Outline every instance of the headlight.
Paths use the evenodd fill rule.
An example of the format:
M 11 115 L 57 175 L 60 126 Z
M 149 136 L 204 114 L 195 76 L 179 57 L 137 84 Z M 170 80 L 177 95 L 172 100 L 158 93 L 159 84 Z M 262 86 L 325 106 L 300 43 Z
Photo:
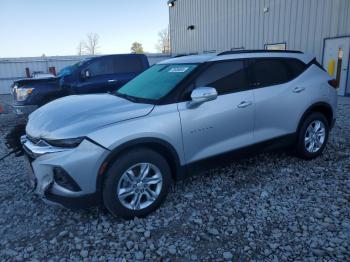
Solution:
M 18 89 L 17 85 L 13 85 L 11 92 L 12 96 L 15 92 L 16 94 L 17 87 Z
M 27 99 L 28 95 L 32 93 L 34 89 L 35 88 L 15 88 L 16 95 L 17 101 L 23 101 Z
M 77 137 L 79 138 L 74 138 L 58 140 L 46 140 L 48 139 L 44 140 L 49 144 L 55 147 L 72 148 L 77 147 L 84 139 L 84 137 Z

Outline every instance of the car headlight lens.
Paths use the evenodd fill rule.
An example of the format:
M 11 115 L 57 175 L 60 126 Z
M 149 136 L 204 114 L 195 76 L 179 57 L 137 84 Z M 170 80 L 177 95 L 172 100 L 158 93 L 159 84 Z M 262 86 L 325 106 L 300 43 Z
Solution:
M 16 95 L 17 101 L 22 101 L 26 100 L 30 93 L 31 94 L 33 92 L 34 88 L 15 88 Z
M 46 142 L 51 145 L 56 147 L 73 148 L 79 146 L 79 145 L 84 139 L 84 137 L 79 137 L 77 138 L 64 139 L 58 140 L 49 140 L 45 139 Z

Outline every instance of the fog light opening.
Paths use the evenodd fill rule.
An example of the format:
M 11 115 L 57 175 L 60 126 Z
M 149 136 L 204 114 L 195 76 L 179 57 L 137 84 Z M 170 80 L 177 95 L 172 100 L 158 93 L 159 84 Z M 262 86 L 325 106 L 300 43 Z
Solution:
M 77 183 L 74 180 L 63 168 L 59 167 L 55 167 L 53 171 L 54 173 L 54 181 L 60 186 L 72 191 L 76 192 L 81 191 L 81 189 Z

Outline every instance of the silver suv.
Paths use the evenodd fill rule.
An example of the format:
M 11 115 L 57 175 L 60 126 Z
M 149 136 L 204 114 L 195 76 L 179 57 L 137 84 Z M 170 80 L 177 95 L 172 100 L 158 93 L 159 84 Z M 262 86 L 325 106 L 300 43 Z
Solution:
M 75 95 L 56 100 L 42 107 L 30 115 L 25 136 L 22 141 L 33 171 L 30 176 L 35 192 L 47 201 L 69 207 L 86 207 L 102 204 L 114 215 L 128 218 L 145 216 L 156 209 L 166 197 L 172 181 L 188 175 L 210 159 L 232 159 L 243 152 L 279 147 L 293 146 L 297 155 L 305 159 L 311 159 L 321 154 L 325 147 L 330 129 L 334 125 L 337 99 L 336 84 L 315 60 L 299 52 L 243 51 L 173 58 L 155 65 L 112 94 Z

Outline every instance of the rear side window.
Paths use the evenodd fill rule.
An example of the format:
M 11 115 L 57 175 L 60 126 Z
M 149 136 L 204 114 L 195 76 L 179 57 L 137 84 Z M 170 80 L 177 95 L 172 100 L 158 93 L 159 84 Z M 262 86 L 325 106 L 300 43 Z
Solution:
M 251 66 L 251 69 L 254 77 L 254 81 L 253 85 L 257 87 L 261 87 L 270 86 L 281 84 L 289 81 L 290 77 L 286 66 L 282 59 L 256 59 Z
M 142 63 L 142 60 L 140 56 L 129 55 L 127 56 L 118 56 L 114 58 L 115 72 L 118 73 L 138 73 L 144 71 L 144 67 Z
M 114 70 L 113 60 L 111 59 L 102 59 L 95 61 L 90 64 L 87 69 L 89 70 L 90 74 L 91 77 L 103 75 L 113 74 Z
M 247 81 L 245 63 L 241 60 L 231 61 L 219 62 L 212 65 L 202 73 L 197 79 L 195 83 L 195 87 L 202 87 L 206 86 L 215 88 L 219 94 L 224 94 L 246 90 L 248 89 L 248 85 Z

